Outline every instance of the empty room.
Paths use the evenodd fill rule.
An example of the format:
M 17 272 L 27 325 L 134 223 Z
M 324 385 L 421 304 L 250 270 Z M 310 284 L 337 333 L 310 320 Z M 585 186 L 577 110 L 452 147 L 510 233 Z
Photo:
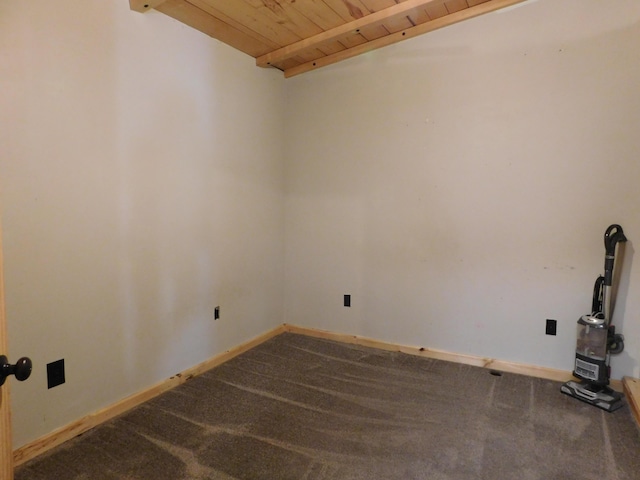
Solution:
M 1 217 L 0 342 L 0 480 L 169 479 L 616 479 L 640 479 L 640 268 L 634 256 L 640 234 L 640 2 L 634 0 L 139 0 L 4 0 L 0 2 L 0 213 Z M 584 346 L 598 335 L 602 352 Z

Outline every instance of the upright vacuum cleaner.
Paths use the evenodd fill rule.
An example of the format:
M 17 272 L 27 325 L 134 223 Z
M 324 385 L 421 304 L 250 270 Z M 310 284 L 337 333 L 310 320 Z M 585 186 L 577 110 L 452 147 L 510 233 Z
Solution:
M 615 327 L 611 324 L 612 310 L 612 287 L 616 248 L 618 243 L 627 241 L 621 226 L 614 223 L 606 229 L 604 237 L 605 251 L 605 276 L 599 276 L 595 283 L 594 288 L 591 313 L 580 317 L 577 323 L 577 342 L 574 374 L 580 381 L 568 381 L 561 386 L 561 392 L 610 412 L 615 411 L 623 405 L 622 394 L 609 388 L 610 370 L 609 362 L 611 354 L 617 354 L 622 352 L 624 348 L 624 339 L 622 335 L 615 333 Z

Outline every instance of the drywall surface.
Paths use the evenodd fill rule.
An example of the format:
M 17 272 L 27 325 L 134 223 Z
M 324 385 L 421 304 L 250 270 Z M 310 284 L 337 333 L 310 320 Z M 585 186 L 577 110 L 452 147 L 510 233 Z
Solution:
M 34 363 L 33 376 L 25 383 L 12 382 L 14 448 L 166 378 L 282 323 L 283 291 L 283 80 L 280 73 L 256 68 L 254 60 L 159 13 L 140 14 L 129 10 L 128 1 L 8 1 L 0 3 L 0 172 L 10 358 L 29 355 Z M 47 390 L 46 363 L 65 359 L 66 384 Z M 221 319 L 214 322 L 214 307 L 221 306 Z
M 285 317 L 291 323 L 408 344 L 566 370 L 573 369 L 577 319 L 590 311 L 593 283 L 604 267 L 603 233 L 610 223 L 620 223 L 629 237 L 618 273 L 620 278 L 614 321 L 627 340 L 626 351 L 612 359 L 612 377 L 640 374 L 640 263 L 634 254 L 640 244 L 640 88 L 640 3 L 630 0 L 610 4 L 593 0 L 541 0 L 501 13 L 490 14 L 287 81 L 287 117 Z M 545 319 L 558 320 L 557 336 L 545 336 Z M 351 308 L 343 307 L 343 294 L 351 294 Z

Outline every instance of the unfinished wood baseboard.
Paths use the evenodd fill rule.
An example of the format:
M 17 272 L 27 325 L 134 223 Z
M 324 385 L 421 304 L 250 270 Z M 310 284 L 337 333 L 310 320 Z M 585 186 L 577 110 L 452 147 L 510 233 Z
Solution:
M 458 354 L 440 350 L 415 346 L 409 346 L 392 343 L 355 335 L 343 334 L 286 324 L 283 328 L 288 332 L 332 340 L 390 351 L 395 351 L 413 355 L 482 367 L 487 369 L 513 373 L 562 382 L 574 379 L 572 373 L 568 371 L 524 364 L 465 354 Z M 611 387 L 617 391 L 623 391 L 621 380 L 611 380 Z
M 286 328 L 282 325 L 238 346 L 234 347 L 199 364 L 175 375 L 153 386 L 73 422 L 15 450 L 13 454 L 14 466 L 18 466 L 39 455 L 139 405 L 231 359 L 245 352 L 271 338 L 284 332 Z
M 627 398 L 627 401 L 639 427 L 640 425 L 640 379 L 629 377 L 624 377 L 622 381 L 624 387 L 624 391 Z

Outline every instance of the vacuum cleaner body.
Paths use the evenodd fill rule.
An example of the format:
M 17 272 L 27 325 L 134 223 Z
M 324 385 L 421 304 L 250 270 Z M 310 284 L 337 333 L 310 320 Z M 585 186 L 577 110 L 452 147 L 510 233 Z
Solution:
M 608 368 L 607 361 L 607 336 L 608 330 L 603 319 L 593 315 L 584 315 L 578 320 L 577 337 L 577 343 L 575 365 L 573 375 L 584 380 L 596 383 L 600 385 L 607 385 L 609 380 L 607 372 Z
M 621 393 L 614 391 L 609 387 L 610 371 L 610 354 L 620 353 L 624 348 L 623 336 L 615 333 L 615 328 L 611 323 L 611 292 L 616 245 L 627 240 L 620 225 L 612 225 L 605 231 L 605 275 L 600 277 L 595 281 L 591 314 L 581 316 L 577 323 L 577 339 L 575 365 L 573 375 L 581 381 L 569 381 L 561 386 L 561 392 L 610 412 L 619 409 L 623 404 L 623 397 Z

